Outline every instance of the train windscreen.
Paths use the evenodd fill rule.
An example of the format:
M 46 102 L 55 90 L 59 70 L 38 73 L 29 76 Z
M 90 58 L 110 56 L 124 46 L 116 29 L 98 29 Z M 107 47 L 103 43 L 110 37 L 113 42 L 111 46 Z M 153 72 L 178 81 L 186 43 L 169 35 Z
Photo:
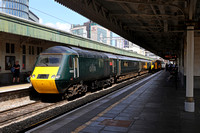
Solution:
M 62 55 L 40 55 L 37 62 L 36 66 L 59 66 L 61 62 L 62 58 Z

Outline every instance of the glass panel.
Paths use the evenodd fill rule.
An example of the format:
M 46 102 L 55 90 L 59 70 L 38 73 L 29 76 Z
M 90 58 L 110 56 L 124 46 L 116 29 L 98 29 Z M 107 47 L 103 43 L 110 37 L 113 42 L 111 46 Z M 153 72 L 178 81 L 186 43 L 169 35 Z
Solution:
M 69 66 L 72 70 L 73 66 L 72 57 L 70 55 L 69 57 Z
M 15 56 L 5 56 L 5 70 L 10 70 L 13 65 L 14 65 L 15 61 Z
M 44 51 L 43 50 L 42 46 L 40 49 L 40 52 Z
M 23 54 L 26 54 L 26 47 L 27 46 L 23 45 Z
M 40 55 L 40 56 L 37 62 L 36 66 L 59 66 L 62 59 L 62 55 Z
M 39 47 L 37 47 L 37 55 L 39 55 L 40 51 L 39 52 Z
M 11 53 L 15 53 L 15 49 L 14 44 L 11 44 Z
M 29 55 L 31 55 L 31 46 L 29 46 Z
M 26 57 L 27 56 L 23 55 L 22 62 L 22 69 L 25 69 L 26 67 Z
M 34 46 L 32 46 L 32 55 L 34 55 Z
M 10 53 L 10 44 L 8 43 L 6 43 L 6 53 Z

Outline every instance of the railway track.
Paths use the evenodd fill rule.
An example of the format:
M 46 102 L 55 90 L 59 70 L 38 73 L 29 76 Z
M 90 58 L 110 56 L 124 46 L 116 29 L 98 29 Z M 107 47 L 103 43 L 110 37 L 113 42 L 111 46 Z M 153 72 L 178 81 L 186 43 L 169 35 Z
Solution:
M 133 83 L 150 75 L 151 74 L 145 74 L 132 79 L 127 80 L 129 81 L 124 81 L 117 84 L 115 84 L 111 87 L 106 88 L 93 93 L 89 92 L 85 94 L 86 95 L 70 101 L 66 100 L 65 100 L 54 102 L 47 102 L 37 101 L 33 103 L 18 107 L 14 108 L 4 111 L 0 112 L 0 131 L 1 133 L 1 128 L 4 129 L 4 124 L 5 125 L 9 126 L 11 128 L 16 128 L 18 124 L 19 129 L 14 131 L 21 131 L 34 125 L 34 126 L 45 121 L 47 121 L 53 118 L 63 114 L 69 111 L 81 106 L 85 104 L 101 97 L 107 94 L 117 90 L 129 84 Z M 35 119 L 33 120 L 24 126 L 20 125 L 20 123 L 27 119 L 30 121 L 31 118 Z M 2 132 L 7 132 L 9 128 L 5 128 L 7 130 L 2 130 Z M 35 118 L 38 114 L 40 118 Z M 54 110 L 54 113 L 51 113 L 51 110 Z M 84 99 L 88 98 L 87 99 L 87 100 Z M 47 112 L 46 114 L 44 113 Z
M 32 103 L 17 107 L 6 110 L 0 112 L 0 119 L 1 117 L 0 121 L 0 125 L 2 125 L 13 121 L 14 119 L 19 118 L 22 116 L 26 116 L 24 115 L 31 113 L 29 112 L 33 112 L 33 110 L 26 110 L 32 108 L 33 106 L 35 107 L 43 103 L 40 102 L 38 101 L 33 103 Z

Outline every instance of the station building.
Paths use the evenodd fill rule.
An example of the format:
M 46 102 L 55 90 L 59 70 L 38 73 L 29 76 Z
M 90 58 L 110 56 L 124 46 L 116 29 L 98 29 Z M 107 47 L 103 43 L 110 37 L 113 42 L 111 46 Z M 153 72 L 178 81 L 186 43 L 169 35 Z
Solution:
M 39 54 L 45 49 L 51 46 L 53 46 L 53 43 L 37 39 L 11 34 L 0 33 L 0 48 L 1 46 L 0 55 L 0 81 L 0 86 L 10 84 L 12 83 L 13 74 L 11 72 L 11 67 L 14 65 L 15 61 L 19 61 L 20 67 L 20 82 L 26 82 L 26 79 L 29 75 L 33 69 L 35 63 L 37 59 Z

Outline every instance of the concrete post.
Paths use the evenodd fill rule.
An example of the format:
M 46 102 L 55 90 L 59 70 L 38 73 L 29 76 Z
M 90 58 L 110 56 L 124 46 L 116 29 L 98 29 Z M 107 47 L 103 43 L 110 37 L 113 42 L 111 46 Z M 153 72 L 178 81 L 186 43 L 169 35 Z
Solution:
M 186 63 L 187 61 L 186 68 L 186 94 L 185 107 L 185 111 L 189 112 L 193 112 L 195 111 L 195 107 L 193 95 L 193 90 L 194 90 L 193 86 L 194 82 L 193 78 L 194 74 L 193 75 L 194 61 L 194 26 L 187 26 L 187 48 Z

